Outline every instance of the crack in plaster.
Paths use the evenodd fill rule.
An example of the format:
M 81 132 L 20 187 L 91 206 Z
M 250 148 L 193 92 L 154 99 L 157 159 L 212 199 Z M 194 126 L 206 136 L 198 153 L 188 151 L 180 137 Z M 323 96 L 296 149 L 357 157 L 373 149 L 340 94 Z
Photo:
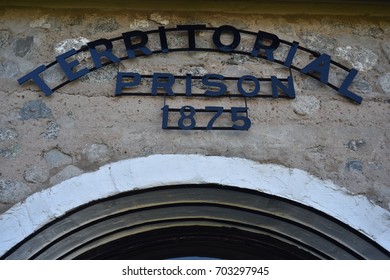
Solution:
M 112 174 L 112 169 L 111 164 L 109 167 L 108 165 L 109 175 L 111 179 L 111 181 L 115 190 L 120 191 L 118 187 L 117 186 L 114 176 Z

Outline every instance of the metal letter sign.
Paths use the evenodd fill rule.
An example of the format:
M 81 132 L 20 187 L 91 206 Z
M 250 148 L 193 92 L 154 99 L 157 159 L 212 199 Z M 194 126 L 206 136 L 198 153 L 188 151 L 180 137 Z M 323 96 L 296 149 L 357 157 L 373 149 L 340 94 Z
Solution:
M 159 96 L 164 97 L 164 105 L 162 109 L 162 129 L 200 130 L 249 130 L 251 123 L 248 113 L 247 98 L 295 98 L 295 93 L 292 69 L 315 79 L 337 91 L 342 96 L 360 105 L 363 99 L 348 89 L 357 74 L 357 69 L 350 69 L 332 60 L 328 54 L 321 54 L 300 46 L 298 42 L 290 42 L 280 39 L 277 35 L 262 31 L 254 32 L 238 29 L 229 25 L 225 25 L 215 28 L 204 25 L 179 25 L 175 28 L 160 27 L 156 30 L 146 31 L 137 30 L 124 33 L 119 37 L 108 39 L 99 39 L 91 42 L 77 50 L 72 49 L 56 57 L 54 62 L 40 66 L 18 79 L 19 85 L 31 80 L 48 96 L 65 85 L 82 77 L 93 71 L 113 63 L 145 56 L 178 52 L 215 52 L 246 55 L 273 62 L 284 66 L 289 69 L 290 76 L 283 78 L 272 76 L 270 78 L 258 77 L 248 74 L 238 77 L 227 77 L 217 73 L 213 73 L 202 76 L 194 76 L 190 74 L 180 76 L 169 73 L 155 73 L 151 75 L 143 75 L 131 72 L 118 72 L 115 90 L 115 96 Z M 166 104 L 166 98 L 229 98 L 233 97 L 244 98 L 245 106 L 227 108 L 216 106 L 206 106 L 202 108 L 195 108 L 191 105 L 187 105 L 180 108 L 172 108 Z M 51 87 L 40 74 L 57 64 L 68 78 L 65 82 Z M 171 48 L 167 33 L 171 35 L 176 33 L 187 34 L 188 43 L 186 47 Z M 202 48 L 197 45 L 197 35 L 199 31 L 212 33 L 213 48 Z M 81 52 L 89 53 L 94 66 L 89 68 L 78 61 L 75 55 Z M 339 86 L 329 81 L 330 73 L 337 70 L 343 72 L 345 77 Z M 309 55 L 315 59 L 303 67 L 294 64 L 294 58 L 299 55 Z M 274 52 L 281 46 L 289 48 L 284 59 L 275 59 Z M 148 92 L 140 92 L 136 90 L 143 80 L 149 80 L 152 86 Z M 200 80 L 202 85 L 207 89 L 203 92 L 193 92 L 193 80 Z M 248 39 L 253 48 L 250 52 L 241 50 L 240 45 L 244 42 L 243 35 Z M 259 91 L 263 83 L 271 83 L 272 92 L 265 94 Z M 205 125 L 198 125 L 196 117 L 200 114 L 207 114 Z M 174 90 L 173 87 L 178 80 L 183 80 L 185 85 L 182 90 Z M 158 36 L 159 44 L 152 46 L 148 44 L 150 36 Z M 127 52 L 121 55 L 121 50 L 114 48 L 114 43 L 121 42 Z M 214 125 L 222 118 L 230 120 L 230 125 L 218 126 Z M 229 83 L 235 83 L 236 92 L 228 92 L 227 87 Z M 232 41 L 227 43 L 222 40 L 222 36 L 228 34 Z

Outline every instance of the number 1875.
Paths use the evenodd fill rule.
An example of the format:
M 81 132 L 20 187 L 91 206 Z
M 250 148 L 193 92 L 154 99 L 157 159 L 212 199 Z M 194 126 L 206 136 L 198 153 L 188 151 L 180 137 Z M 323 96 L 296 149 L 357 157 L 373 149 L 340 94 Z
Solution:
M 205 129 L 212 130 L 217 119 L 225 112 L 230 113 L 233 124 L 230 129 L 241 130 L 248 130 L 251 125 L 251 121 L 247 115 L 247 108 L 243 107 L 230 107 L 232 108 L 227 110 L 223 107 L 215 106 L 206 106 L 205 109 L 198 109 L 198 110 L 191 106 L 183 106 L 178 111 L 180 115 L 177 124 L 179 129 L 186 130 L 191 130 L 196 128 L 196 122 L 195 115 L 199 112 L 210 112 L 215 114 L 209 120 Z M 163 113 L 162 124 L 162 129 L 168 129 L 168 115 L 170 111 L 175 109 L 170 109 L 168 105 L 165 105 L 162 109 Z

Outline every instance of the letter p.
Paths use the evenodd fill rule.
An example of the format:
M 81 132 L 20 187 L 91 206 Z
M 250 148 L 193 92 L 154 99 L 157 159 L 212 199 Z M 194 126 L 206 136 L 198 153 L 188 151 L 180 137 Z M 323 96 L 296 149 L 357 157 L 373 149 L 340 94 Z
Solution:
M 116 86 L 115 95 L 118 96 L 122 95 L 122 92 L 123 88 L 132 87 L 138 86 L 140 84 L 141 80 L 141 75 L 137 73 L 127 72 L 118 72 Z M 132 78 L 132 81 L 130 82 L 125 82 L 124 83 L 123 78 Z

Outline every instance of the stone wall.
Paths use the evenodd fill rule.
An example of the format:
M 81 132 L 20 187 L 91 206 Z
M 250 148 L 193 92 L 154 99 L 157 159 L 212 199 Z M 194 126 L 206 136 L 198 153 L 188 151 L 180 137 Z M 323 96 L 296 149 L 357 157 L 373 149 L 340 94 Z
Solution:
M 362 194 L 383 208 L 390 209 L 390 24 L 390 18 L 326 16 L 280 16 L 203 13 L 126 11 L 106 12 L 93 10 L 13 9 L 1 8 L 0 13 L 0 83 L 0 213 L 33 193 L 70 178 L 94 170 L 107 163 L 129 158 L 158 154 L 197 154 L 247 158 L 262 163 L 272 163 L 304 170 L 322 179 L 329 179 L 354 194 Z M 252 124 L 250 131 L 167 131 L 161 129 L 161 109 L 164 99 L 156 97 L 113 97 L 117 71 L 133 71 L 145 74 L 156 72 L 167 72 L 179 75 L 217 73 L 228 76 L 289 74 L 284 67 L 258 59 L 239 55 L 212 53 L 177 53 L 139 58 L 110 65 L 93 72 L 46 97 L 32 82 L 19 86 L 16 80 L 40 65 L 52 62 L 56 56 L 71 48 L 79 48 L 88 42 L 101 38 L 112 38 L 134 29 L 147 30 L 156 29 L 160 26 L 173 27 L 179 24 L 205 24 L 213 28 L 227 24 L 246 30 L 270 32 L 289 42 L 298 41 L 301 45 L 313 50 L 331 55 L 334 60 L 359 70 L 351 89 L 365 99 L 358 105 L 342 97 L 334 90 L 305 75 L 293 71 L 296 96 L 295 100 L 275 99 L 248 99 Z M 189 98 L 179 100 L 179 104 L 197 104 L 201 107 L 216 104 L 237 105 L 237 100 L 218 100 L 202 101 Z M 45 79 L 54 83 L 64 78 L 58 70 L 46 74 Z M 90 57 L 79 54 L 77 59 L 86 65 L 91 65 Z M 170 38 L 174 44 L 183 44 L 187 37 Z M 206 42 L 211 40 L 204 34 L 198 34 Z M 164 172 L 165 165 L 155 172 Z

